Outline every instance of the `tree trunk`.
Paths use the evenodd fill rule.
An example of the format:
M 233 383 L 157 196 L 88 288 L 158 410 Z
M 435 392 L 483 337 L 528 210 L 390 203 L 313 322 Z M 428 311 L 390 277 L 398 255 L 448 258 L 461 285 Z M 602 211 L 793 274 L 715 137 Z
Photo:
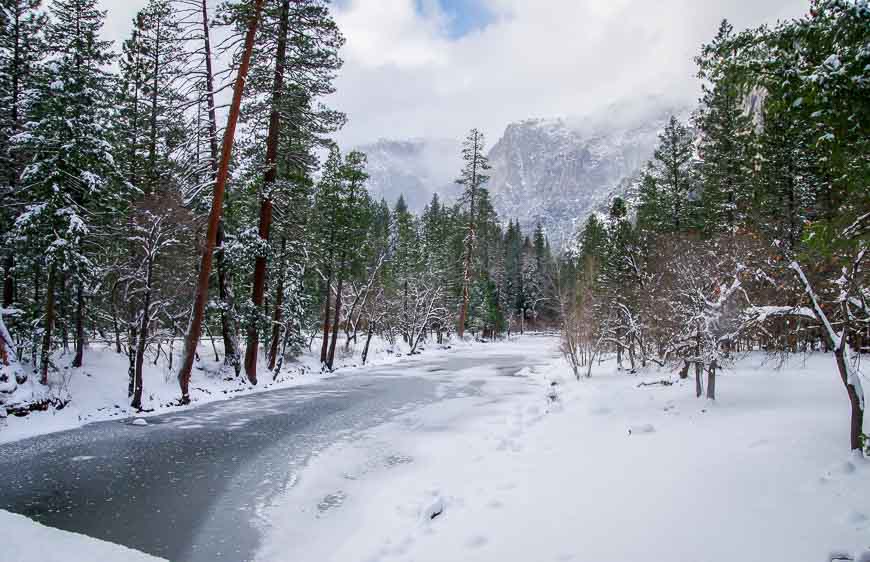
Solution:
M 679 378 L 682 379 L 687 379 L 689 374 L 690 364 L 688 361 L 684 361 L 684 364 L 679 373 Z
M 13 275 L 14 263 L 14 258 L 11 252 L 6 257 L 4 263 L 3 303 L 3 308 L 12 308 L 14 300 L 14 279 Z
M 76 289 L 76 322 L 75 345 L 75 356 L 71 366 L 80 368 L 83 364 L 83 356 L 85 343 L 84 316 L 84 299 L 82 283 L 79 279 Z
M 48 385 L 48 372 L 50 363 L 52 330 L 55 320 L 55 295 L 56 267 L 53 262 L 49 268 L 48 278 L 46 288 L 46 301 L 44 327 L 40 364 L 40 383 L 44 385 Z
M 219 224 L 216 243 L 217 249 L 215 256 L 217 263 L 217 270 L 219 294 L 222 304 L 220 316 L 221 324 L 221 333 L 224 346 L 224 364 L 232 366 L 237 378 L 240 373 L 241 367 L 240 354 L 235 324 L 231 315 L 234 300 L 231 287 L 227 275 L 223 245 L 225 237 L 223 219 Z
M 245 357 L 245 372 L 251 384 L 257 385 L 257 378 L 256 367 L 259 344 L 258 323 L 256 318 L 249 324 Z M 263 307 L 265 289 L 266 267 L 266 255 L 257 255 L 255 263 L 252 300 L 254 307 L 259 313 Z M 259 229 L 259 237 L 264 243 L 268 242 L 270 228 L 272 217 L 272 200 L 266 196 L 262 202 L 260 210 Z
M 334 315 L 334 319 L 332 329 L 332 336 L 330 344 L 327 362 L 327 366 L 330 371 L 333 367 L 335 351 L 338 335 L 340 319 L 340 313 L 342 301 L 341 297 L 343 285 L 343 272 L 344 264 L 342 259 L 342 264 L 339 273 L 337 284 L 337 290 Z
M 325 294 L 323 316 L 323 321 L 322 340 L 320 361 L 321 365 L 325 365 L 327 361 L 328 349 L 328 343 L 330 331 L 329 318 L 330 310 L 331 286 L 333 274 L 330 259 L 330 265 L 327 273 L 327 277 L 325 287 Z
M 224 345 L 224 363 L 233 366 L 236 378 L 240 375 L 241 366 L 240 353 L 236 326 L 231 314 L 233 309 L 234 299 L 231 285 L 227 275 L 223 247 L 225 236 L 225 225 L 222 218 L 219 223 L 216 244 L 218 248 L 216 254 L 219 291 L 219 295 L 223 304 L 221 314 L 221 332 Z M 214 95 L 214 85 L 207 0 L 202 0 L 201 7 L 203 34 L 206 89 L 206 96 L 209 133 L 210 166 L 214 181 L 216 181 L 218 169 L 218 148 L 216 111 Z
M 835 352 L 835 357 L 841 379 L 846 388 L 850 403 L 851 412 L 850 425 L 850 446 L 851 450 L 862 450 L 863 420 L 864 413 L 861 402 L 861 398 L 858 393 L 855 387 L 849 383 L 848 367 L 846 363 L 845 351 L 842 344 Z
M 717 363 L 714 359 L 711 363 L 708 369 L 708 374 L 706 395 L 707 399 L 715 400 L 715 389 L 716 375 Z
M 285 274 L 285 260 L 284 256 L 286 249 L 286 238 L 282 238 L 281 245 L 281 264 L 276 288 L 274 309 L 272 323 L 271 340 L 269 354 L 269 369 L 273 370 L 275 367 L 280 337 L 280 327 L 282 319 L 283 293 Z
M 116 299 L 117 301 L 117 291 L 119 282 L 117 280 L 113 285 L 111 293 L 110 301 L 112 318 L 115 341 L 116 353 L 120 354 L 122 351 L 120 339 L 117 306 Z
M 373 336 L 374 327 L 374 323 L 370 322 L 368 328 L 366 340 L 362 354 L 362 364 L 365 365 L 367 358 L 368 353 L 371 340 Z
M 132 318 L 129 323 L 127 352 L 128 358 L 128 398 L 132 399 L 135 391 L 136 369 L 136 347 L 134 346 L 134 342 L 138 342 L 138 337 L 137 318 Z
M 279 108 L 283 87 L 289 19 L 289 0 L 283 0 L 281 6 L 272 94 L 272 103 L 266 147 L 266 154 L 263 190 L 259 220 L 259 236 L 264 245 L 268 243 L 272 217 L 272 200 L 270 190 L 277 178 L 277 156 L 280 134 L 281 116 Z M 245 369 L 251 384 L 257 384 L 256 361 L 259 343 L 258 324 L 252 321 L 248 333 L 245 361 Z M 254 278 L 252 290 L 252 300 L 257 309 L 262 308 L 265 290 L 266 268 L 266 255 L 256 255 Z M 270 365 L 274 364 L 270 359 Z
M 142 407 L 143 377 L 142 371 L 145 353 L 147 345 L 152 289 L 153 267 L 153 258 L 149 257 L 147 263 L 146 282 L 143 305 L 138 337 L 135 360 L 135 366 L 133 384 L 133 393 L 131 407 L 140 411 Z
M 201 334 L 206 302 L 208 297 L 208 286 L 218 226 L 222 213 L 225 188 L 227 182 L 236 126 L 238 121 L 240 106 L 260 15 L 265 0 L 253 0 L 253 11 L 247 31 L 242 58 L 234 88 L 234 92 L 224 136 L 220 163 L 214 190 L 211 211 L 209 217 L 206 241 L 200 268 L 193 309 L 186 337 L 182 359 L 178 374 L 182 404 L 189 403 L 189 383 L 196 350 Z

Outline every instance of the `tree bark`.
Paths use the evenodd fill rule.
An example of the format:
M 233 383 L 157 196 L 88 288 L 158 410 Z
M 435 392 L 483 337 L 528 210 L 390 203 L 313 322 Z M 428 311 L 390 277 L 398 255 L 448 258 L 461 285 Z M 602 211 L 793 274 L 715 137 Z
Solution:
M 44 326 L 40 364 L 40 383 L 44 385 L 48 385 L 48 372 L 50 363 L 52 330 L 55 320 L 55 295 L 56 267 L 53 262 L 49 267 L 49 271 L 46 289 L 46 301 Z
M 690 365 L 689 361 L 684 361 L 684 364 L 679 373 L 679 378 L 682 379 L 687 379 L 689 371 Z
M 259 220 L 259 236 L 264 246 L 268 243 L 272 218 L 272 197 L 270 191 L 277 178 L 277 158 L 281 121 L 280 106 L 284 79 L 289 21 L 289 0 L 282 0 L 281 7 L 272 95 L 272 103 L 266 147 L 266 154 L 263 190 Z M 259 343 L 258 324 L 253 322 L 249 325 L 245 361 L 245 369 L 251 384 L 257 384 L 256 361 Z M 266 268 L 266 255 L 256 255 L 254 278 L 252 290 L 252 299 L 256 309 L 262 308 L 265 290 Z
M 242 96 L 249 67 L 258 23 L 264 0 L 253 0 L 253 10 L 246 36 L 242 58 L 236 81 L 226 129 L 224 135 L 221 158 L 214 190 L 212 205 L 208 223 L 207 235 L 201 263 L 191 319 L 185 339 L 184 350 L 178 376 L 181 393 L 181 404 L 190 403 L 189 392 L 189 383 L 197 346 L 201 335 L 202 325 L 208 293 L 208 285 L 218 226 L 222 213 L 224 194 L 229 172 L 229 167 Z
M 329 370 L 333 369 L 335 350 L 338 337 L 342 299 L 341 295 L 342 293 L 344 276 L 343 272 L 344 266 L 344 258 L 342 255 L 342 261 L 338 276 L 333 326 L 332 327 L 332 334 L 327 361 L 327 366 Z
M 332 267 L 332 259 L 330 256 L 330 264 L 328 269 L 326 282 L 325 285 L 325 293 L 323 317 L 323 327 L 322 336 L 321 355 L 320 359 L 321 365 L 325 365 L 327 361 L 329 336 L 330 332 L 329 318 L 330 310 L 331 286 L 333 274 Z
M 371 340 L 373 336 L 374 324 L 370 321 L 368 328 L 366 340 L 362 354 L 361 360 L 363 365 L 365 365 L 370 345 Z
M 286 250 L 286 238 L 282 238 L 281 245 L 281 266 L 280 266 L 275 295 L 275 303 L 272 321 L 271 340 L 269 354 L 269 369 L 274 370 L 276 362 L 280 337 L 280 326 L 282 318 L 283 294 L 283 290 L 285 275 L 285 259 L 284 255 Z
M 75 356 L 71 366 L 79 368 L 83 365 L 83 358 L 85 342 L 84 317 L 84 299 L 82 283 L 79 279 L 76 289 L 76 322 L 75 345 Z
M 715 390 L 716 374 L 717 364 L 715 360 L 711 362 L 711 363 L 708 369 L 708 374 L 706 395 L 707 399 L 715 400 Z
M 152 292 L 153 266 L 153 258 L 149 257 L 147 262 L 146 281 L 143 306 L 139 330 L 135 361 L 135 368 L 133 382 L 133 393 L 131 407 L 140 411 L 142 406 L 143 378 L 142 370 L 147 343 Z
M 3 308 L 12 308 L 14 300 L 14 278 L 13 274 L 14 266 L 14 258 L 11 252 L 6 257 L 4 263 L 3 303 Z
M 234 300 L 230 283 L 227 275 L 223 245 L 224 241 L 224 221 L 221 220 L 218 228 L 215 257 L 217 264 L 218 290 L 222 304 L 220 316 L 221 324 L 221 333 L 224 346 L 224 363 L 233 367 L 236 376 L 240 374 L 241 366 L 240 355 L 236 330 L 230 311 L 232 309 Z

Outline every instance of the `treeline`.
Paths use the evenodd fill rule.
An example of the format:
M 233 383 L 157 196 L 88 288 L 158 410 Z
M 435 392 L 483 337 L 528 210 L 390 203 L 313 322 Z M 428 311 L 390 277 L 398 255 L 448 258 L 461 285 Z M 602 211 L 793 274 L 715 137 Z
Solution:
M 650 363 L 671 366 L 686 378 L 694 370 L 697 394 L 715 398 L 716 372 L 741 352 L 760 349 L 783 354 L 817 350 L 832 352 L 851 405 L 851 448 L 862 448 L 864 399 L 859 361 L 870 341 L 870 290 L 867 255 L 870 220 L 870 8 L 863 2 L 829 0 L 812 2 L 810 13 L 799 19 L 737 33 L 724 21 L 714 41 L 704 46 L 696 60 L 704 88 L 700 106 L 688 124 L 673 118 L 660 136 L 657 150 L 637 185 L 637 195 L 629 206 L 621 199 L 614 200 L 608 216 L 591 216 L 579 235 L 576 251 L 564 266 L 570 273 L 561 295 L 564 309 L 563 351 L 578 376 L 588 374 L 592 362 L 603 353 L 615 353 L 618 367 L 632 370 Z
M 144 363 L 163 360 L 178 377 L 184 403 L 201 335 L 221 357 L 226 372 L 255 384 L 264 369 L 271 378 L 321 335 L 321 363 L 332 370 L 337 350 L 360 342 L 364 362 L 374 334 L 414 352 L 427 337 L 439 342 L 457 331 L 488 338 L 556 321 L 550 248 L 540 228 L 529 237 L 513 222 L 504 229 L 489 202 L 483 136 L 472 130 L 463 150 L 462 200 L 448 204 L 435 197 L 419 217 L 410 212 L 401 198 L 395 205 L 372 200 L 366 189 L 366 155 L 355 151 L 342 156 L 331 138 L 344 124 L 346 116 L 324 105 L 342 63 L 338 53 L 344 41 L 325 0 L 227 1 L 216 7 L 203 0 L 150 0 L 137 16 L 119 58 L 99 36 L 105 17 L 95 0 L 52 0 L 45 13 L 39 0 L 0 0 L 0 239 L 3 268 L 3 315 L 10 330 L 0 329 L 0 400 L 28 381 L 48 385 L 54 372 L 86 364 L 88 345 L 98 343 L 128 356 L 128 389 L 133 407 L 142 407 Z

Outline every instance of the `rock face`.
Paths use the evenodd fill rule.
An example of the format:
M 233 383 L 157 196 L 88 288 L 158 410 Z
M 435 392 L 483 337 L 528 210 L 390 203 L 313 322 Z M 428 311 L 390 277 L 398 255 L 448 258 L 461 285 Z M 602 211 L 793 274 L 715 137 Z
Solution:
M 532 119 L 510 124 L 489 152 L 491 179 L 487 185 L 495 208 L 502 220 L 518 219 L 525 232 L 531 233 L 539 222 L 543 225 L 551 242 L 557 246 L 565 246 L 592 212 L 606 211 L 610 199 L 616 195 L 630 195 L 640 171 L 653 154 L 659 134 L 672 114 L 684 120 L 688 117 L 688 109 L 647 100 L 632 107 L 614 106 L 592 117 L 572 119 Z M 462 191 L 454 182 L 461 168 L 461 140 L 414 139 L 410 140 L 382 140 L 358 148 L 368 154 L 369 191 L 375 199 L 385 198 L 392 207 L 400 195 L 404 195 L 408 208 L 420 212 L 436 191 L 444 201 L 454 201 Z
M 558 244 L 567 241 L 592 212 L 602 209 L 613 195 L 621 193 L 638 174 L 654 151 L 659 133 L 672 113 L 684 117 L 685 111 L 659 110 L 643 116 L 609 121 L 605 118 L 578 120 L 554 119 L 532 119 L 508 125 L 502 137 L 490 151 L 491 179 L 488 186 L 496 209 L 501 217 L 516 217 L 527 232 L 539 222 L 543 225 L 551 240 Z
M 370 176 L 367 185 L 371 196 L 379 201 L 382 197 L 392 207 L 401 194 L 411 210 L 419 212 L 431 199 L 433 193 L 437 192 L 439 196 L 448 200 L 454 198 L 460 191 L 454 181 L 460 168 L 460 153 L 461 147 L 459 141 L 434 139 L 390 140 L 382 139 L 374 143 L 356 147 L 367 154 L 368 159 L 367 170 Z

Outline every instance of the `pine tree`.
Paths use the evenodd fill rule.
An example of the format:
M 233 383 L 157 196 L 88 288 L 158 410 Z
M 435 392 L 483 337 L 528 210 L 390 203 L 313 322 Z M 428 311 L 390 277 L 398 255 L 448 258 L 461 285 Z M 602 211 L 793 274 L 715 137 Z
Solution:
M 34 156 L 22 175 L 22 184 L 28 194 L 26 208 L 15 223 L 16 236 L 42 255 L 48 274 L 40 370 L 43 383 L 47 382 L 55 312 L 55 294 L 60 274 L 72 278 L 75 288 L 76 354 L 72 364 L 79 367 L 83 360 L 85 287 L 96 274 L 87 243 L 92 242 L 98 225 L 90 217 L 109 215 L 108 211 L 124 206 L 126 194 L 114 164 L 109 137 L 111 79 L 105 70 L 112 57 L 109 43 L 98 39 L 105 15 L 96 8 L 96 0 L 53 0 L 52 19 L 46 30 L 51 57 L 46 69 L 53 79 L 39 89 L 34 103 L 33 116 L 21 138 L 21 148 Z
M 41 0 L 1 0 L 0 5 L 0 168 L 6 172 L 0 180 L 0 197 L 7 203 L 0 208 L 0 232 L 9 233 L 17 208 L 12 206 L 22 201 L 19 191 L 20 178 L 27 155 L 14 147 L 14 139 L 22 130 L 33 104 L 32 94 L 40 78 L 40 63 L 44 53 L 45 45 L 42 31 L 46 23 L 46 17 L 40 10 Z M 3 288 L 2 307 L 12 308 L 15 297 L 15 250 L 7 240 L 0 239 L 1 258 L 3 263 Z
M 704 46 L 702 54 L 697 60 L 700 70 L 699 76 L 706 81 L 701 109 L 695 118 L 701 134 L 700 152 L 704 226 L 706 232 L 713 233 L 732 229 L 743 224 L 749 219 L 754 201 L 751 177 L 752 150 L 754 130 L 751 117 L 743 110 L 744 92 L 729 67 L 720 63 L 730 46 L 733 35 L 733 26 L 724 20 L 713 43 Z
M 646 228 L 658 232 L 679 232 L 690 227 L 691 205 L 690 196 L 695 188 L 692 163 L 693 155 L 693 137 L 688 128 L 672 116 L 664 130 L 659 136 L 659 142 L 650 165 L 642 180 L 638 213 L 638 222 Z
M 456 180 L 458 184 L 463 186 L 463 203 L 468 205 L 468 222 L 465 228 L 465 238 L 464 242 L 462 300 L 457 332 L 460 338 L 463 338 L 468 313 L 471 285 L 475 276 L 474 267 L 474 261 L 479 227 L 477 223 L 482 205 L 480 199 L 484 196 L 485 186 L 490 177 L 484 173 L 490 168 L 487 158 L 484 154 L 484 136 L 478 129 L 472 129 L 463 143 L 462 156 L 464 163 L 460 178 Z

